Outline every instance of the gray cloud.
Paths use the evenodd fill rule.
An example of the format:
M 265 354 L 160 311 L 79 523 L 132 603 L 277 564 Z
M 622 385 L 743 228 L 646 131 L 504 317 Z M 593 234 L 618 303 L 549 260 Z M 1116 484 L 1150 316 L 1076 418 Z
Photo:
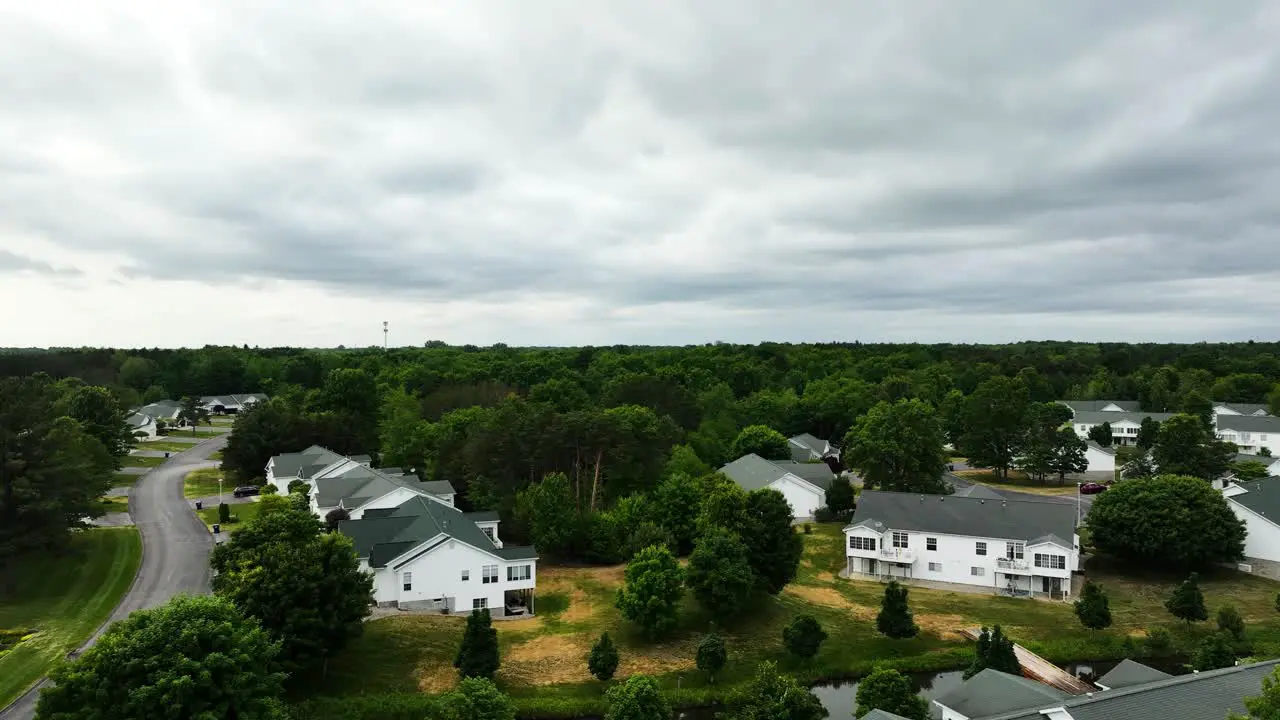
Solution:
M 7 273 L 29 273 L 46 276 L 73 277 L 81 275 L 80 271 L 74 268 L 59 266 L 2 249 L 0 249 L 0 274 Z
M 249 292 L 275 281 L 293 281 L 360 298 L 522 304 L 533 298 L 574 297 L 590 308 L 599 341 L 650 340 L 629 316 L 659 326 L 682 304 L 690 315 L 672 341 L 717 339 L 718 328 L 759 339 L 831 339 L 827 328 L 860 328 L 884 337 L 918 330 L 933 339 L 966 340 L 1002 327 L 1069 338 L 1125 317 L 1146 338 L 1218 337 L 1245 302 L 1257 320 L 1229 332 L 1264 332 L 1280 301 L 1259 291 L 1280 281 L 1280 215 L 1272 190 L 1280 185 L 1280 6 L 1273 2 L 1076 2 L 1047 9 L 1020 2 L 714 2 L 521 5 L 501 2 L 345 9 L 341 4 L 273 8 L 232 1 L 207 11 L 157 13 L 150 25 L 118 21 L 104 38 L 61 13 L 34 11 L 0 27 L 0 105 L 14 109 L 0 116 L 0 239 L 34 236 L 70 251 L 114 255 L 125 284 L 167 279 L 239 284 Z M 17 246 L 0 254 L 0 269 L 24 260 Z M 1006 324 L 1013 315 L 1042 317 L 1040 324 Z

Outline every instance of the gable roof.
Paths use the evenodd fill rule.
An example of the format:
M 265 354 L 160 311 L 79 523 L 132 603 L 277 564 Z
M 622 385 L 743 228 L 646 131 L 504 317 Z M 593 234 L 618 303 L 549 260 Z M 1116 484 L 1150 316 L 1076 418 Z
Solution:
M 864 525 L 882 533 L 889 530 L 929 532 L 967 536 L 1019 540 L 1029 542 L 1041 540 L 1051 535 L 1061 539 L 1074 537 L 1076 513 L 1075 505 L 1047 501 L 1002 499 L 998 501 L 980 497 L 964 497 L 864 490 L 861 494 L 850 526 Z M 1074 542 L 1064 541 L 1063 546 L 1071 549 Z
M 267 400 L 268 396 L 262 393 L 247 393 L 245 394 L 226 394 L 220 395 L 202 396 L 198 401 L 203 405 L 221 405 L 225 407 L 236 406 L 241 406 Z
M 998 492 L 986 486 L 978 484 L 973 484 L 966 487 L 956 490 L 952 497 L 967 497 L 1001 501 L 1006 498 Z
M 339 525 L 339 531 L 352 539 L 358 558 L 367 558 L 370 567 L 384 567 L 392 560 L 413 548 L 438 536 L 452 538 L 499 557 L 509 560 L 536 559 L 536 551 L 531 547 L 512 547 L 499 550 L 477 525 L 456 508 L 420 496 L 412 498 L 393 509 L 385 509 L 362 519 L 345 521 Z
M 902 716 L 879 709 L 874 709 L 862 716 L 861 720 L 909 720 Z
M 828 442 L 808 433 L 802 433 L 788 439 L 792 460 L 799 462 L 804 462 L 811 459 L 820 459 L 823 455 L 828 446 Z
M 1057 703 L 1070 696 L 1066 693 L 1036 681 L 987 668 L 965 681 L 957 688 L 937 699 L 937 703 L 971 719 Z
M 1112 456 L 1116 455 L 1116 449 L 1104 447 L 1093 440 L 1087 440 L 1086 444 L 1089 448 Z
M 1238 453 L 1233 456 L 1231 463 L 1258 462 L 1265 466 L 1269 467 L 1277 462 L 1280 462 L 1280 458 L 1269 456 L 1265 456 L 1243 453 Z
M 1104 407 L 1111 405 L 1119 407 L 1121 411 L 1136 412 L 1140 410 L 1140 402 L 1135 400 L 1061 400 L 1060 403 L 1068 406 L 1075 412 L 1102 412 Z
M 299 452 L 276 455 L 271 458 L 273 472 L 276 477 L 307 477 L 343 458 L 342 455 L 317 445 L 313 445 Z
M 1174 676 L 1129 659 L 1124 659 L 1113 669 L 1096 680 L 1095 684 L 1113 690 L 1170 678 Z
M 1220 402 L 1216 402 L 1212 404 L 1215 409 L 1222 408 L 1233 410 L 1243 415 L 1270 415 L 1269 408 L 1267 405 L 1251 403 Z
M 1143 419 L 1149 417 L 1158 422 L 1163 422 L 1173 417 L 1174 413 L 1167 413 L 1136 411 L 1117 412 L 1113 411 L 1077 411 L 1073 419 L 1074 423 L 1080 424 L 1099 425 L 1106 422 L 1114 425 L 1125 421 L 1140 425 Z
M 154 417 L 152 418 L 169 419 L 176 418 L 181 410 L 181 406 L 178 402 L 170 400 L 159 400 L 139 408 L 134 412 Z
M 1062 707 L 1072 720 L 1149 720 L 1154 717 L 1163 720 L 1221 720 L 1230 712 L 1244 713 L 1243 698 L 1260 695 L 1263 679 L 1274 671 L 1280 659 L 1174 677 L 1124 688 L 1079 696 L 1057 703 L 1041 703 L 1017 712 L 977 717 L 973 720 L 1046 720 L 1041 710 L 1056 707 Z
M 1270 416 L 1236 415 L 1216 415 L 1216 422 L 1218 431 L 1225 430 L 1266 433 L 1271 432 L 1280 433 L 1280 417 Z
M 355 509 L 367 501 L 389 494 L 399 488 L 407 489 L 421 495 L 452 495 L 455 491 L 451 484 L 446 481 L 427 483 L 420 482 L 416 475 L 390 475 L 363 465 L 355 465 L 341 472 L 323 477 L 317 477 L 314 481 L 317 505 L 321 507 L 334 507 L 341 505 L 348 509 Z
M 824 464 L 799 463 L 784 461 L 772 462 L 754 454 L 748 454 L 720 468 L 720 472 L 727 476 L 747 492 L 765 488 L 789 472 L 824 489 L 829 488 L 832 478 L 829 467 Z M 825 484 L 822 483 L 825 472 Z
M 131 426 L 137 428 L 141 428 L 153 423 L 154 421 L 153 417 L 139 412 L 135 412 L 126 417 L 125 422 Z
M 1267 478 L 1258 480 L 1246 481 L 1236 481 L 1235 485 L 1245 491 L 1227 496 L 1228 501 L 1235 502 L 1280 526 L 1280 478 Z

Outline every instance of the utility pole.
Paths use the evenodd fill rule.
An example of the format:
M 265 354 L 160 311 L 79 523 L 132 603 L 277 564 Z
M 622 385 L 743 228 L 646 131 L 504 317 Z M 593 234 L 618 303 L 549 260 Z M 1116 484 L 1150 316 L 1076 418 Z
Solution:
M 386 351 L 388 346 L 388 322 L 383 320 L 384 346 L 384 351 Z

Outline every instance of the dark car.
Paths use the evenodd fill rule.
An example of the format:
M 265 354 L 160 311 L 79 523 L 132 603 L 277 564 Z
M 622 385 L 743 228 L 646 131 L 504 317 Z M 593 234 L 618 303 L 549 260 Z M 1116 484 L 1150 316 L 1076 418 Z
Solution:
M 258 495 L 260 491 L 258 486 L 239 486 L 234 489 L 233 493 L 234 497 L 244 497 Z
M 1080 491 L 1083 494 L 1095 494 L 1103 492 L 1107 490 L 1108 486 L 1104 484 L 1092 482 L 1081 484 Z

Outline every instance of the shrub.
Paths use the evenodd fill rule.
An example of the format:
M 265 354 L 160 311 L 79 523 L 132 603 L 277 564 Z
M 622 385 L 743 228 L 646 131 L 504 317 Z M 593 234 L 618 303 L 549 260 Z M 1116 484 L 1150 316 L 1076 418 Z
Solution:
M 819 523 L 826 523 L 833 522 L 835 518 L 835 512 L 828 507 L 824 506 L 817 509 L 814 513 L 814 520 Z
M 220 503 L 218 507 L 218 518 L 220 524 L 229 524 L 231 521 L 231 515 L 230 506 L 226 503 Z
M 716 674 L 724 667 L 727 661 L 727 650 L 723 638 L 719 635 L 713 632 L 704 637 L 700 642 L 697 649 L 696 660 L 697 667 L 708 674 L 709 682 L 714 683 Z
M 803 524 L 803 532 L 807 535 L 812 533 L 812 527 L 811 523 L 807 522 Z
M 1145 641 L 1146 650 L 1151 655 L 1157 657 L 1168 657 L 1174 653 L 1174 647 L 1171 634 L 1166 628 L 1155 628 L 1148 631 Z
M 828 635 L 817 620 L 809 614 L 796 616 L 783 630 L 783 642 L 788 652 L 803 660 L 807 660 L 816 655 Z
M 1245 626 L 1243 619 L 1238 611 L 1233 605 L 1225 605 L 1218 609 L 1216 618 L 1218 630 L 1227 632 L 1235 641 L 1244 640 Z
M 592 675 L 602 682 L 607 682 L 613 678 L 619 663 L 618 650 L 606 631 L 591 649 L 588 659 L 588 668 Z

